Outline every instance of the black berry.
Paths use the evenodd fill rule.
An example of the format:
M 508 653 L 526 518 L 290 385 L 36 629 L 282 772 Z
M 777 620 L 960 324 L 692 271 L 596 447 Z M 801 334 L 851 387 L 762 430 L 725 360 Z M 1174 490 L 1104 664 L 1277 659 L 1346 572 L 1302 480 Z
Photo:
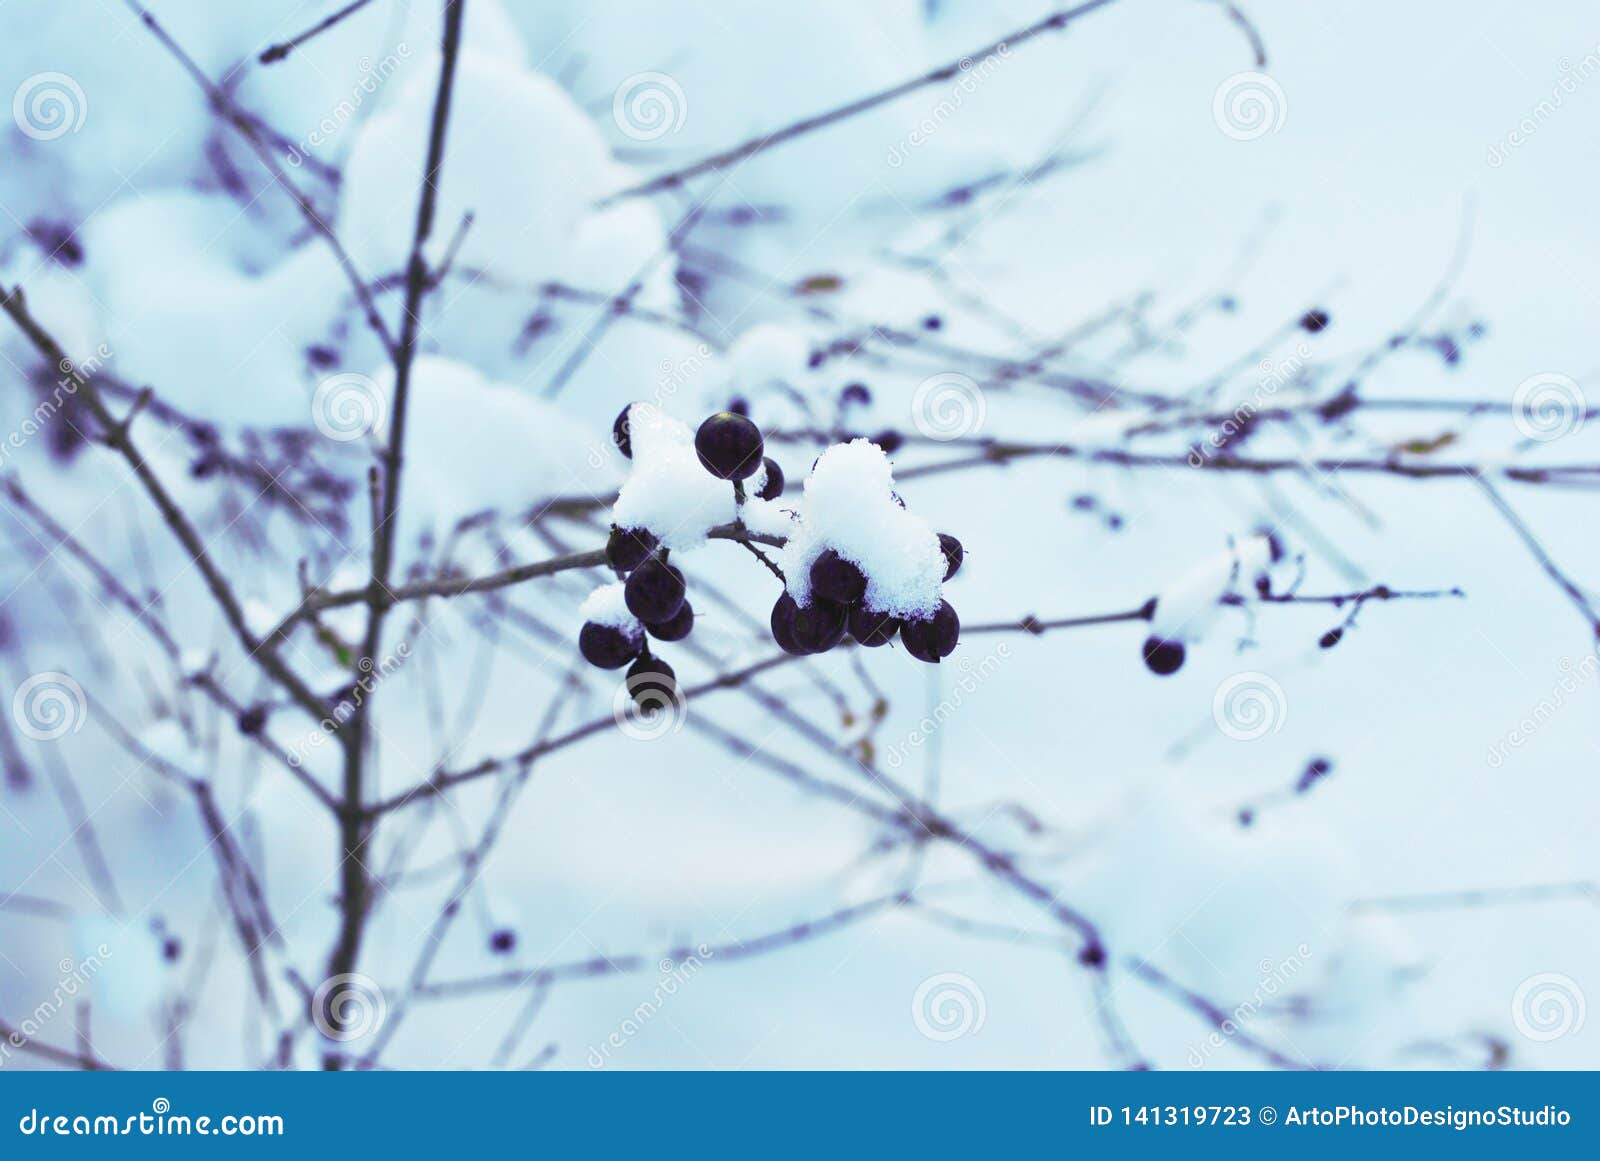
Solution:
M 939 315 L 929 315 L 922 320 L 922 325 L 926 330 L 933 331 L 937 331 L 941 329 L 943 325 L 943 321 Z
M 685 600 L 686 587 L 682 572 L 658 558 L 651 558 L 630 573 L 624 589 L 625 602 L 629 610 L 644 623 L 653 624 L 666 622 L 678 613 Z
M 250 736 L 257 736 L 262 732 L 266 723 L 268 714 L 267 707 L 263 705 L 257 704 L 244 709 L 239 715 L 237 721 L 238 728 L 243 735 Z
M 867 609 L 864 605 L 857 605 L 851 609 L 848 615 L 848 628 L 851 636 L 860 644 L 867 647 L 876 647 L 886 644 L 894 638 L 900 627 L 898 619 L 889 614 Z
M 1314 309 L 1305 313 L 1299 320 L 1300 327 L 1309 333 L 1316 334 L 1326 329 L 1330 321 L 1329 315 L 1324 310 Z
M 802 652 L 814 654 L 826 652 L 841 642 L 846 631 L 846 608 L 842 605 L 825 599 L 814 599 L 810 605 L 797 609 L 794 617 L 792 631 L 793 640 Z
M 949 581 L 959 570 L 964 560 L 964 549 L 959 540 L 949 534 L 939 533 L 938 537 L 942 551 L 946 560 L 946 569 L 942 580 Z
M 865 384 L 858 382 L 852 382 L 844 387 L 840 396 L 840 403 L 847 405 L 865 405 L 870 404 L 872 397 L 869 389 Z
M 754 492 L 756 497 L 765 500 L 775 500 L 782 495 L 785 484 L 784 475 L 779 465 L 769 457 L 765 457 L 762 462 L 765 470 L 765 476 L 761 487 Z
M 704 421 L 696 433 L 695 444 L 700 463 L 713 475 L 728 480 L 742 480 L 754 474 L 761 467 L 764 445 L 759 429 L 748 418 L 725 411 L 713 415 Z
M 694 612 L 689 602 L 685 600 L 675 615 L 664 622 L 647 624 L 646 629 L 651 636 L 664 641 L 678 641 L 688 636 L 693 628 L 694 620 Z
M 617 669 L 627 664 L 639 654 L 640 642 L 616 627 L 587 621 L 579 632 L 579 652 L 591 664 L 604 669 Z
M 904 438 L 900 433 L 890 429 L 886 429 L 871 437 L 871 441 L 875 444 L 886 454 L 891 455 L 904 445 Z
M 626 458 L 632 459 L 631 436 L 629 415 L 633 404 L 630 403 L 622 409 L 614 421 L 613 428 L 613 441 L 621 452 Z
M 168 936 L 163 939 L 162 946 L 162 956 L 165 961 L 171 963 L 177 962 L 180 958 L 182 953 L 182 946 L 180 940 L 173 936 Z
M 507 954 L 515 948 L 516 942 L 516 935 L 514 931 L 508 928 L 499 928 L 492 932 L 490 938 L 490 950 L 496 954 Z
M 630 667 L 626 679 L 626 685 L 640 712 L 648 716 L 676 701 L 677 687 L 674 670 L 668 663 L 650 654 L 643 655 Z
M 770 628 L 775 642 L 787 653 L 799 655 L 805 652 L 798 643 L 794 634 L 794 625 L 799 612 L 799 606 L 786 591 L 779 597 L 772 610 L 769 621 Z
M 940 606 L 930 619 L 922 620 L 907 619 L 902 622 L 900 634 L 902 644 L 913 657 L 929 663 L 937 663 L 954 651 L 959 638 L 960 622 L 955 610 L 947 601 L 941 601 Z
M 1181 641 L 1167 640 L 1152 636 L 1145 641 L 1143 647 L 1143 654 L 1147 667 L 1154 673 L 1164 676 L 1174 674 L 1182 665 L 1185 658 L 1185 646 Z
M 656 548 L 658 543 L 656 537 L 645 528 L 623 529 L 613 526 L 605 550 L 608 564 L 614 569 L 623 572 L 631 572 L 642 564 Z
M 836 551 L 830 548 L 825 550 L 815 561 L 810 570 L 810 580 L 813 594 L 817 597 L 843 605 L 849 605 L 861 599 L 866 589 L 866 578 L 856 564 L 844 558 Z

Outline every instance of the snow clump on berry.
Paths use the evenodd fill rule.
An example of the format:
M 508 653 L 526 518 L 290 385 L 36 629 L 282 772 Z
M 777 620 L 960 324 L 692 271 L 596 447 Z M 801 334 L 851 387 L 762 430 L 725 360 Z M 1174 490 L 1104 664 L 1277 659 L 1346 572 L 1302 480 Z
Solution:
M 797 522 L 790 530 L 790 537 L 780 556 L 789 594 L 803 607 L 811 602 L 811 565 L 829 548 L 858 567 L 868 580 L 862 603 L 873 610 L 904 618 L 927 619 L 939 611 L 947 562 L 937 534 L 926 521 L 895 503 L 891 463 L 880 447 L 860 437 L 850 443 L 834 445 L 822 453 L 805 483 Z
M 696 453 L 693 430 L 655 405 L 635 402 L 627 412 L 632 469 L 621 488 L 612 512 L 612 521 L 619 527 L 648 529 L 666 547 L 677 552 L 693 548 L 704 542 L 711 528 L 736 519 L 734 495 L 727 482 L 708 473 Z M 787 530 L 788 519 L 773 503 L 750 496 L 745 503 L 744 520 L 751 529 L 781 534 Z M 758 488 L 765 472 L 758 472 L 754 482 Z

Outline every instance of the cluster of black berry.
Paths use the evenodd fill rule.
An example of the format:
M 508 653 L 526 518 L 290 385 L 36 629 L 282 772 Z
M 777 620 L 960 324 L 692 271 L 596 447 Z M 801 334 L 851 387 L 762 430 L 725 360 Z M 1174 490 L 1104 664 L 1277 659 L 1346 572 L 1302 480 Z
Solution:
M 682 572 L 668 562 L 668 551 L 648 529 L 613 527 L 605 549 L 608 564 L 624 581 L 626 609 L 644 626 L 644 634 L 597 622 L 586 622 L 579 635 L 580 652 L 589 663 L 608 670 L 628 666 L 627 685 L 639 707 L 650 711 L 677 697 L 673 668 L 650 652 L 648 637 L 674 642 L 689 636 L 694 618 Z M 823 653 L 842 642 L 847 633 L 860 645 L 877 648 L 899 637 L 911 656 L 934 664 L 953 653 L 960 631 L 960 619 L 947 600 L 928 618 L 901 618 L 869 607 L 865 600 L 867 578 L 858 565 L 830 547 L 817 558 L 810 569 L 811 599 L 802 607 L 785 591 L 772 610 L 770 625 L 775 642 L 787 652 L 798 655 Z M 766 454 L 760 429 L 744 414 L 729 410 L 712 415 L 699 426 L 694 441 L 699 462 L 713 476 L 733 483 L 737 504 L 744 503 L 744 481 L 763 471 L 756 497 L 772 501 L 782 495 L 785 482 L 781 468 Z M 945 560 L 944 581 L 956 575 L 965 552 L 955 536 L 938 535 Z M 613 423 L 613 441 L 626 458 L 633 458 L 629 404 Z
M 960 631 L 960 619 L 951 605 L 943 599 L 933 615 L 925 619 L 899 618 L 870 607 L 864 599 L 868 580 L 859 566 L 829 547 L 818 556 L 810 570 L 810 602 L 803 607 L 785 591 L 772 609 L 770 625 L 775 642 L 787 652 L 799 655 L 823 653 L 841 643 L 847 633 L 859 644 L 872 649 L 890 643 L 897 634 L 909 654 L 925 662 L 938 663 L 955 649 Z M 951 535 L 938 535 L 946 563 L 943 580 L 949 580 L 959 570 L 965 553 L 959 541 Z
M 628 689 L 642 710 L 658 708 L 676 697 L 676 677 L 671 665 L 650 653 L 648 637 L 670 642 L 685 639 L 693 629 L 694 611 L 686 596 L 686 581 L 681 571 L 669 563 L 668 551 L 648 529 L 613 527 L 605 549 L 608 565 L 625 580 L 624 599 L 629 612 L 643 624 L 646 635 L 631 635 L 619 627 L 591 622 L 584 624 L 579 636 L 580 651 L 589 663 L 612 670 L 631 663 L 626 680 Z M 779 465 L 764 456 L 764 443 L 758 429 L 747 417 L 723 411 L 705 420 L 694 441 L 701 462 L 712 475 L 740 483 L 765 466 L 765 475 L 757 495 L 763 499 L 777 499 L 785 484 Z M 628 406 L 618 416 L 613 427 L 613 441 L 626 458 L 633 458 Z

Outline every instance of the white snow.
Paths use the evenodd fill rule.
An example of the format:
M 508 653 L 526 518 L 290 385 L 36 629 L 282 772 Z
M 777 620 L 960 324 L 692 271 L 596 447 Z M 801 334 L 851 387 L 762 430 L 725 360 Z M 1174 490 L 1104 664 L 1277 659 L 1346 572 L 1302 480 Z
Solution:
M 803 383 L 807 376 L 811 345 L 802 331 L 794 326 L 770 322 L 758 324 L 741 333 L 728 349 L 727 355 L 736 383 L 745 390 L 753 390 L 779 383 L 795 386 Z
M 523 510 L 552 495 L 602 495 L 615 481 L 618 458 L 608 439 L 577 422 L 560 407 L 531 397 L 524 391 L 483 378 L 471 365 L 451 359 L 430 356 L 417 359 L 412 375 L 402 533 L 403 542 L 427 527 L 446 532 L 460 519 L 491 508 L 508 514 Z M 393 397 L 392 369 L 374 370 L 373 379 L 386 396 Z
M 582 621 L 614 627 L 620 630 L 632 640 L 642 639 L 645 627 L 627 608 L 624 595 L 625 585 L 620 581 L 599 586 L 580 604 L 579 616 Z
M 897 504 L 893 496 L 892 465 L 880 447 L 864 438 L 824 450 L 806 481 L 797 524 L 780 557 L 790 595 L 803 605 L 810 599 L 809 570 L 816 558 L 829 547 L 859 566 L 869 579 L 864 600 L 869 607 L 903 617 L 930 617 L 939 607 L 946 563 L 935 531 L 925 520 Z
M 560 272 L 573 237 L 613 174 L 602 138 L 586 115 L 554 81 L 474 50 L 462 50 L 451 111 L 447 164 L 441 177 L 430 258 L 437 262 L 466 212 L 474 220 L 457 258 L 464 267 L 485 267 L 533 284 Z M 402 269 L 412 242 L 419 180 L 425 162 L 426 136 L 417 130 L 430 119 L 437 83 L 432 75 L 411 77 L 395 100 L 362 127 L 346 164 L 339 216 L 340 231 L 360 269 L 388 274 Z
M 1231 593 L 1248 597 L 1253 593 L 1256 578 L 1264 573 L 1271 562 L 1271 548 L 1267 536 L 1258 534 L 1244 537 L 1226 549 L 1203 559 L 1181 574 L 1159 593 L 1151 625 L 1152 634 L 1164 640 L 1198 642 L 1214 622 L 1223 598 Z

